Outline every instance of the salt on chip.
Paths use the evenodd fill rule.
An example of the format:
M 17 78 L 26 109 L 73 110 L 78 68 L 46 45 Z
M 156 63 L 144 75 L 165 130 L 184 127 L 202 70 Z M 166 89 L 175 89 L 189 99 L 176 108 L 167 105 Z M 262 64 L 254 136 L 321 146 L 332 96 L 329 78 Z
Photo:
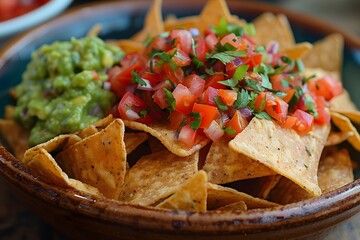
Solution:
M 229 148 L 229 139 L 224 137 L 218 141 L 212 143 L 209 151 L 207 155 L 203 169 L 207 172 L 209 182 L 218 184 L 222 184 L 236 181 L 246 179 L 259 177 L 264 176 L 272 175 L 276 174 L 276 173 L 262 164 Z
M 204 171 L 200 170 L 186 182 L 177 189 L 172 195 L 156 206 L 157 207 L 176 210 L 190 211 L 199 212 L 205 212 L 207 208 L 206 209 L 207 193 L 207 176 Z
M 212 210 L 217 209 L 224 206 L 241 201 L 245 202 L 249 209 L 260 208 L 264 208 L 277 206 L 277 204 L 262 199 L 256 198 L 252 196 L 245 193 L 240 192 L 234 189 L 215 184 L 208 183 L 208 188 L 207 190 L 208 196 L 207 200 L 208 210 Z
M 253 118 L 247 127 L 232 140 L 230 141 L 229 146 L 235 151 L 247 156 L 260 162 L 277 173 L 290 179 L 306 190 L 314 196 L 319 196 L 321 193 L 317 180 L 317 169 L 320 156 L 330 131 L 330 125 L 325 125 L 321 126 L 315 125 L 310 133 L 302 137 L 293 130 L 284 128 L 276 124 L 272 121 L 263 119 Z
M 294 37 L 291 28 L 287 19 L 285 15 L 275 15 L 272 13 L 266 12 L 268 13 L 264 13 L 253 20 L 253 23 L 255 27 L 256 31 L 254 38 L 257 44 L 261 45 L 265 45 L 270 42 L 275 41 L 279 43 L 279 48 L 280 52 L 286 49 L 292 48 L 295 44 Z
M 210 142 L 210 139 L 204 136 L 199 137 L 196 143 L 193 147 L 189 147 L 182 143 L 177 140 L 177 134 L 175 130 L 171 129 L 166 125 L 160 125 L 154 124 L 149 126 L 135 121 L 124 120 L 125 126 L 131 129 L 136 130 L 143 131 L 148 133 L 157 138 L 168 150 L 181 157 L 189 156 L 198 151 Z
M 17 159 L 22 160 L 24 156 L 25 151 L 29 148 L 28 137 L 29 139 L 29 132 L 23 128 L 13 120 L 7 119 L 1 119 L 0 122 L 0 133 L 1 137 L 5 140 L 7 145 L 9 146 L 12 151 L 12 152 Z
M 154 0 L 153 4 L 152 5 L 145 18 L 144 28 L 132 37 L 132 40 L 140 42 L 144 42 L 148 36 L 155 36 L 160 34 L 164 32 L 164 26 L 162 16 L 162 0 Z
M 319 164 L 318 173 L 318 177 L 319 185 L 323 193 L 331 191 L 341 187 L 353 181 L 354 179 L 351 160 L 348 151 L 345 149 L 337 150 L 337 149 L 328 151 L 329 148 L 325 148 L 324 152 L 320 160 Z M 271 191 L 270 196 L 270 200 L 274 201 L 280 204 L 287 204 L 296 202 L 310 198 L 311 196 L 310 194 L 288 179 L 282 178 L 275 188 Z
M 342 132 L 351 132 L 354 134 L 348 138 L 349 143 L 358 151 L 360 151 L 360 136 L 357 130 L 351 122 L 347 117 L 341 114 L 335 112 L 331 112 L 331 119 L 334 125 L 339 128 Z
M 120 196 L 120 200 L 134 204 L 137 204 L 145 206 L 149 206 L 158 203 L 172 194 L 193 175 L 198 171 L 197 166 L 199 157 L 198 152 L 187 157 L 180 157 L 166 150 L 164 151 L 156 152 L 142 157 L 137 161 L 135 165 L 131 168 L 126 177 L 124 187 Z
M 243 201 L 237 201 L 239 202 L 232 203 L 221 207 L 215 210 L 218 211 L 246 211 L 248 209 L 246 203 Z
M 301 42 L 303 43 L 299 43 L 289 48 L 285 49 L 282 53 L 286 54 L 289 58 L 294 59 L 300 59 L 312 49 L 312 45 L 310 43 L 306 42 Z
M 227 5 L 225 1 L 223 0 L 208 0 L 206 4 L 202 10 L 199 17 L 200 17 L 199 23 L 198 25 L 198 29 L 202 32 L 209 28 L 211 26 L 217 25 L 224 18 L 228 23 L 230 19 L 231 21 L 231 15 Z
M 116 119 L 104 129 L 74 144 L 57 155 L 56 160 L 65 172 L 71 177 L 95 187 L 106 197 L 113 199 L 118 199 L 124 181 L 126 169 L 126 152 L 124 140 L 124 134 L 125 128 L 123 123 L 120 119 Z
M 342 34 L 334 33 L 317 42 L 314 42 L 313 49 L 306 54 L 303 59 L 304 65 L 309 68 L 320 68 L 326 71 L 336 72 L 340 73 L 342 69 L 344 40 Z

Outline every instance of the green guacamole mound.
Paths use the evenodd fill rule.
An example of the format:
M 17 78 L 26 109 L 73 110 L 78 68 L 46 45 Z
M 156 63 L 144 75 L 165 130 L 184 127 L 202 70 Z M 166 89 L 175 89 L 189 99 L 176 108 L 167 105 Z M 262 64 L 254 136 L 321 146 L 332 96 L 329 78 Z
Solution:
M 69 133 L 80 130 L 104 117 L 105 112 L 112 107 L 115 101 L 115 96 L 111 91 L 104 89 L 104 83 L 107 79 L 106 70 L 118 62 L 124 55 L 121 49 L 115 46 L 106 43 L 97 37 L 92 38 L 74 39 L 64 42 L 56 42 L 50 45 L 45 45 L 33 53 L 31 61 L 23 75 L 21 83 L 17 86 L 15 90 L 17 102 L 14 113 L 14 117 L 23 127 L 31 129 L 29 141 L 30 147 L 46 141 L 60 134 Z

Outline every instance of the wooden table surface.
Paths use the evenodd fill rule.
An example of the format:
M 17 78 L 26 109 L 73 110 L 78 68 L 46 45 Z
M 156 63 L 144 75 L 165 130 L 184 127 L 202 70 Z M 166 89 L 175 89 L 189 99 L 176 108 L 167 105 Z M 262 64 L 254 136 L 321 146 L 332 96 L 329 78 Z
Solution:
M 52 227 L 48 225 L 31 212 L 21 200 L 17 198 L 9 192 L 5 184 L 0 179 L 0 239 L 13 240 L 25 239 L 30 240 L 47 239 L 66 240 L 66 238 L 54 231 Z M 275 0 L 274 3 L 293 10 L 306 12 L 329 21 L 332 21 L 339 25 L 344 25 L 346 29 L 355 33 L 360 34 L 360 15 L 355 9 L 360 5 L 360 1 L 352 0 L 337 1 L 337 6 L 334 0 L 322 0 L 316 1 L 316 5 L 310 5 L 314 2 L 312 0 L 296 1 Z M 355 240 L 360 239 L 360 213 L 341 225 L 334 234 L 326 237 L 327 240 Z M 91 0 L 74 1 L 73 6 L 88 2 Z M 342 11 L 331 11 L 331 9 L 342 9 Z M 307 6 L 311 6 L 309 9 Z

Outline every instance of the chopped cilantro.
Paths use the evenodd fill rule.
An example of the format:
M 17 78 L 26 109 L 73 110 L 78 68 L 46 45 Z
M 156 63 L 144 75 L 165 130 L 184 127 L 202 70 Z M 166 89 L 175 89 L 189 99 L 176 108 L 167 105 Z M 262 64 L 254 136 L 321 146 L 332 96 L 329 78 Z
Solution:
M 253 113 L 255 117 L 259 118 L 260 119 L 272 120 L 271 119 L 271 118 L 269 114 L 264 111 L 260 112 L 256 113 L 256 112 Z
M 224 64 L 228 63 L 234 60 L 235 60 L 236 57 L 245 57 L 246 55 L 246 51 L 225 51 L 221 52 L 218 52 L 212 55 L 210 54 L 207 55 L 207 58 L 215 59 L 219 60 Z
M 224 128 L 224 132 L 228 135 L 233 135 L 237 132 L 230 126 Z
M 249 65 L 241 65 L 237 67 L 233 76 L 233 79 L 238 80 L 242 79 L 246 73 L 249 68 Z
M 142 110 L 139 112 L 139 116 L 142 118 L 146 117 L 146 116 L 148 113 L 148 111 L 146 110 Z
M 136 84 L 139 84 L 141 86 L 146 86 L 147 84 L 139 75 L 136 71 L 132 71 L 131 74 L 132 76 L 131 81 Z
M 309 94 L 305 94 L 304 97 L 304 103 L 307 109 L 307 112 L 313 115 L 315 117 L 313 118 L 318 118 L 318 114 L 316 109 L 314 101 L 310 95 Z
M 267 89 L 271 89 L 270 90 L 272 89 L 272 85 L 267 75 L 268 74 L 264 74 L 262 73 L 260 74 L 262 79 L 261 86 Z
M 250 96 L 248 92 L 246 90 L 242 89 L 240 93 L 239 91 L 237 94 L 237 98 L 235 102 L 234 101 L 234 106 L 237 110 L 238 109 L 242 108 L 247 107 L 248 104 L 250 100 Z
M 170 110 L 173 110 L 171 111 L 175 110 L 176 101 L 172 93 L 172 92 L 165 88 L 162 89 L 164 90 L 166 97 L 166 101 L 169 105 Z
M 297 68 L 299 72 L 303 72 L 304 70 L 304 65 L 302 60 L 301 59 L 297 59 L 295 62 Z
M 201 120 L 200 113 L 198 112 L 192 112 L 191 114 L 190 112 L 190 117 L 191 115 L 194 119 L 190 122 L 190 126 L 194 131 L 198 129 L 200 126 L 202 119 Z
M 218 96 L 216 96 L 215 98 L 214 96 L 214 101 L 219 109 L 223 111 L 224 111 L 228 110 L 228 106 L 227 105 L 223 103 L 222 99 Z
M 264 91 L 264 88 L 261 86 L 258 85 L 260 84 L 256 81 L 252 79 L 246 79 L 245 81 L 245 85 L 250 88 L 251 88 L 255 91 L 260 92 Z

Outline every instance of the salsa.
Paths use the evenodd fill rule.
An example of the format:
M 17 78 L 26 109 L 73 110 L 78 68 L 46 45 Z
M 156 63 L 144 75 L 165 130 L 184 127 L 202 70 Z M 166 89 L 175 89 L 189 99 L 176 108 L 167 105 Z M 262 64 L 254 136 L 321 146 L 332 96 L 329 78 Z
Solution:
M 103 85 L 107 78 L 106 70 L 110 68 L 123 57 L 123 52 L 117 47 L 106 43 L 97 37 L 92 38 L 74 39 L 63 42 L 56 42 L 50 45 L 44 45 L 40 49 L 33 53 L 31 61 L 23 75 L 23 80 L 15 89 L 17 104 L 14 111 L 14 117 L 23 126 L 31 130 L 30 133 L 29 144 L 33 146 L 48 140 L 60 134 L 74 132 L 83 128 L 95 122 L 104 117 L 105 113 L 115 102 L 115 95 Z
M 256 31 L 251 23 L 240 26 L 228 23 L 224 19 L 216 26 L 208 28 L 205 32 L 201 32 L 197 29 L 175 29 L 147 39 L 143 53 L 129 53 L 120 61 L 120 66 L 116 66 L 109 71 L 109 77 L 108 81 L 119 100 L 116 113 L 123 119 L 150 124 L 166 119 L 172 129 L 177 130 L 177 139 L 190 147 L 196 142 L 197 135 L 205 135 L 213 141 L 217 141 L 224 135 L 233 138 L 244 129 L 253 117 L 272 120 L 286 128 L 293 129 L 300 134 L 305 134 L 312 130 L 313 124 L 330 124 L 330 116 L 326 108 L 329 99 L 342 93 L 342 85 L 330 76 L 319 78 L 315 76 L 306 76 L 302 73 L 304 68 L 302 61 L 293 59 L 278 51 L 277 41 L 265 46 L 257 45 L 251 36 Z

